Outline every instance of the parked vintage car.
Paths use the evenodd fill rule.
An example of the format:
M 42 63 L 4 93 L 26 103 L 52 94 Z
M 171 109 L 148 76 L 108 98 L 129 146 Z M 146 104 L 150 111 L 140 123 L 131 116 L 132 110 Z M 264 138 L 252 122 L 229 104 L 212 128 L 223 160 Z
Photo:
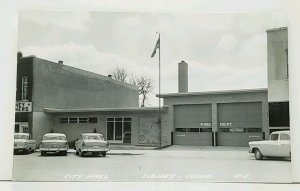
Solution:
M 41 155 L 44 156 L 48 153 L 56 153 L 61 154 L 65 156 L 67 155 L 67 152 L 69 147 L 67 139 L 65 134 L 57 133 L 48 133 L 43 136 L 43 139 L 40 145 L 40 147 Z
M 249 142 L 250 149 L 249 150 L 250 153 L 254 153 L 256 159 L 259 160 L 263 159 L 264 156 L 269 157 L 291 157 L 290 133 L 290 132 L 291 131 L 276 131 L 270 134 L 269 140 L 259 141 L 255 141 Z
M 15 133 L 14 136 L 14 153 L 24 152 L 29 153 L 31 153 L 35 151 L 37 147 L 37 142 L 30 137 L 32 136 L 28 133 Z
M 106 153 L 110 150 L 109 147 L 109 142 L 104 140 L 104 138 L 102 134 L 92 133 L 84 133 L 80 136 L 79 140 L 76 141 L 75 144 L 76 155 L 78 155 L 82 156 L 86 154 L 93 155 L 97 156 L 101 154 L 102 156 L 106 156 Z

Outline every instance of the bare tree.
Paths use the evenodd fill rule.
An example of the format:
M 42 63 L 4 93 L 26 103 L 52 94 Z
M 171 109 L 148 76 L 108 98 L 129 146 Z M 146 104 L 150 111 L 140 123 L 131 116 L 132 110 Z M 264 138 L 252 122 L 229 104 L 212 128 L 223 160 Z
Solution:
M 137 76 L 132 73 L 128 83 L 138 86 L 139 90 L 139 94 L 141 107 L 145 107 L 149 98 L 149 94 L 153 89 L 153 81 L 145 75 Z M 112 78 L 123 82 L 127 82 L 128 78 L 128 73 L 126 69 L 117 67 L 112 73 Z
M 125 68 L 121 68 L 117 67 L 113 72 L 112 75 L 113 79 L 124 82 L 127 82 L 127 77 L 128 73 L 126 69 Z
M 141 107 L 145 107 L 145 106 L 147 102 L 149 97 L 149 92 L 150 94 L 153 89 L 153 83 L 151 79 L 143 75 L 139 77 L 132 75 L 131 80 L 130 78 L 130 83 L 139 87 L 139 95 L 141 98 Z

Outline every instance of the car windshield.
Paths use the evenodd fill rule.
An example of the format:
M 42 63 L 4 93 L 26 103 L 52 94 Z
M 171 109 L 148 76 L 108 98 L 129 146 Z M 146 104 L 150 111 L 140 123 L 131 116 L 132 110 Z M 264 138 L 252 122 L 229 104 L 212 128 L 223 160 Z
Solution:
M 44 136 L 43 140 L 66 140 L 66 137 L 65 136 L 55 135 L 46 135 L 48 136 Z
M 83 139 L 88 140 L 104 140 L 103 136 L 101 135 L 83 135 Z
M 271 140 L 278 140 L 279 134 L 271 134 L 270 139 Z
M 14 135 L 14 139 L 24 139 L 28 140 L 29 138 L 29 136 L 27 135 Z

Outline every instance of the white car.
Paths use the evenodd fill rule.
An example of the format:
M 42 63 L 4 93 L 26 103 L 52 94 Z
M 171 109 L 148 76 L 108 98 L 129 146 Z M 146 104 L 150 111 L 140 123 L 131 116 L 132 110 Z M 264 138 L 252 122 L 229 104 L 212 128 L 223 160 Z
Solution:
M 80 139 L 75 142 L 75 145 L 76 155 L 78 155 L 82 156 L 86 154 L 94 155 L 98 156 L 100 153 L 102 156 L 106 156 L 106 153 L 110 150 L 109 147 L 109 142 L 104 140 L 104 138 L 102 134 L 94 133 L 83 133 L 82 135 L 81 133 Z
M 276 131 L 272 133 L 271 134 L 269 140 L 259 141 L 255 141 L 249 142 L 250 149 L 249 150 L 250 153 L 254 153 L 256 159 L 259 160 L 263 159 L 264 156 L 269 157 L 291 157 L 290 133 L 290 132 L 291 131 Z
M 22 152 L 31 153 L 35 151 L 37 147 L 37 143 L 36 140 L 31 139 L 31 135 L 28 133 L 15 133 L 14 136 L 14 153 Z
M 58 153 L 63 155 L 66 156 L 69 147 L 67 139 L 65 134 L 57 133 L 48 133 L 43 136 L 43 139 L 40 145 L 40 147 L 41 155 L 44 156 L 48 153 Z

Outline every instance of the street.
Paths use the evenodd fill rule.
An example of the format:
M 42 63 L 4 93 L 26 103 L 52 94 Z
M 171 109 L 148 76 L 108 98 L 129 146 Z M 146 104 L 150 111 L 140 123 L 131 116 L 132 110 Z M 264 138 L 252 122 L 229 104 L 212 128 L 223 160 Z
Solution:
M 141 181 L 145 182 L 152 181 L 175 182 L 173 181 L 196 182 L 269 182 L 286 183 L 291 182 L 291 164 L 290 160 L 278 159 L 267 159 L 259 161 L 255 159 L 253 155 L 248 153 L 248 147 L 210 147 L 188 146 L 179 146 L 175 145 L 162 150 L 111 150 L 106 157 L 82 157 L 76 156 L 73 149 L 70 149 L 67 156 L 48 156 L 42 157 L 39 152 L 26 155 L 14 155 L 14 162 L 13 177 L 14 181 L 127 181 L 131 182 L 136 181 Z

